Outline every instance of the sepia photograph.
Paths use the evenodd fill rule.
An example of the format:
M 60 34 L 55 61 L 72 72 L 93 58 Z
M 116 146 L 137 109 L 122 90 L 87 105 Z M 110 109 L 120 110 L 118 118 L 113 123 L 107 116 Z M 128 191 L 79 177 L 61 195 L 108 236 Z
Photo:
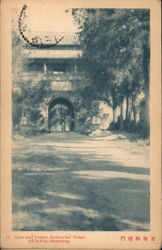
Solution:
M 37 20 L 32 19 L 32 9 L 28 11 L 28 6 L 24 5 L 20 13 L 13 10 L 12 37 L 12 147 L 12 196 L 13 230 L 24 231 L 54 231 L 58 230 L 113 231 L 150 231 L 150 179 L 149 156 L 149 93 L 150 71 L 150 11 L 145 9 L 55 9 L 52 13 L 57 19 L 57 23 L 49 25 L 50 18 L 43 20 L 44 26 L 39 24 L 39 31 Z M 39 17 L 46 15 L 43 9 Z M 41 30 L 46 26 L 47 30 Z
M 2 162 L 3 202 L 2 213 L 6 213 L 3 223 L 3 243 L 5 247 L 30 248 L 66 248 L 73 249 L 77 248 L 124 249 L 153 249 L 161 244 L 160 205 L 160 150 L 161 144 L 160 99 L 160 39 L 156 32 L 156 26 L 158 32 L 160 23 L 159 12 L 155 15 L 159 3 L 154 6 L 153 1 L 146 5 L 144 0 L 128 5 L 120 3 L 116 4 L 83 4 L 79 1 L 75 4 L 62 4 L 57 1 L 21 1 L 18 5 L 16 0 L 12 2 L 7 0 L 8 5 L 3 2 L 2 20 L 7 20 L 5 25 L 2 24 L 2 67 L 2 146 Z M 8 33 L 7 27 L 11 28 Z

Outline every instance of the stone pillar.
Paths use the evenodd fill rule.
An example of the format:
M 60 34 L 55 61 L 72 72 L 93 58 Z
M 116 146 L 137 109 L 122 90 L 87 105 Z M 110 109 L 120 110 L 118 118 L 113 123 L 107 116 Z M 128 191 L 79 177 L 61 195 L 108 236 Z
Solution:
M 49 131 L 48 124 L 48 116 L 44 118 L 44 129 L 47 131 Z
M 47 66 L 45 62 L 43 67 L 44 71 L 44 74 L 48 73 L 47 72 Z
M 75 64 L 74 67 L 74 72 L 77 73 L 77 64 Z
M 46 105 L 43 112 L 43 118 L 44 120 L 43 127 L 47 132 L 48 130 L 48 105 Z

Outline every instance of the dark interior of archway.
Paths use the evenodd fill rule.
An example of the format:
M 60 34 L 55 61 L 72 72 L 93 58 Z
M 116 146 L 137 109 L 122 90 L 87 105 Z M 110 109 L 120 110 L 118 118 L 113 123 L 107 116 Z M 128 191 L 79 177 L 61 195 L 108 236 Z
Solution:
M 64 98 L 58 98 L 50 102 L 49 106 L 48 115 L 48 127 L 50 132 L 55 131 L 63 132 L 67 132 L 74 131 L 74 110 L 73 106 L 71 102 Z

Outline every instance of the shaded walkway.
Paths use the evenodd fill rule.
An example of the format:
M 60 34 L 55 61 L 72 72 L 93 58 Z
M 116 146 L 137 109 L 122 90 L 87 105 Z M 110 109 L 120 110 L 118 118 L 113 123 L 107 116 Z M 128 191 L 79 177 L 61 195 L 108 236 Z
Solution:
M 38 136 L 31 138 L 25 139 L 21 137 L 16 137 L 13 146 L 13 230 L 43 230 L 47 231 L 64 230 L 96 230 L 100 231 L 141 230 L 149 230 L 149 169 L 146 165 L 147 161 L 147 153 L 140 156 L 139 149 L 144 152 L 145 146 L 136 145 L 136 151 L 130 152 L 131 148 L 128 142 L 110 141 L 97 138 L 91 138 L 73 134 L 52 134 Z M 113 147 L 121 152 L 128 152 L 122 156 L 114 153 Z M 134 157 L 134 161 L 129 165 L 129 160 Z M 136 144 L 131 144 L 133 149 Z

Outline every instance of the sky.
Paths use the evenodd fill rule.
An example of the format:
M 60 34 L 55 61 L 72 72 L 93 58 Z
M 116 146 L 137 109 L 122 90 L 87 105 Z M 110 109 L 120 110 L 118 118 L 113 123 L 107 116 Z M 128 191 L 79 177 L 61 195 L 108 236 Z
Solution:
M 74 23 L 74 20 L 70 9 L 58 8 L 54 8 L 54 6 L 43 6 L 43 9 L 39 6 L 34 8 L 32 6 L 28 5 L 26 12 L 30 26 L 31 30 L 33 31 L 37 31 L 56 32 L 76 32 L 78 31 L 77 27 Z

